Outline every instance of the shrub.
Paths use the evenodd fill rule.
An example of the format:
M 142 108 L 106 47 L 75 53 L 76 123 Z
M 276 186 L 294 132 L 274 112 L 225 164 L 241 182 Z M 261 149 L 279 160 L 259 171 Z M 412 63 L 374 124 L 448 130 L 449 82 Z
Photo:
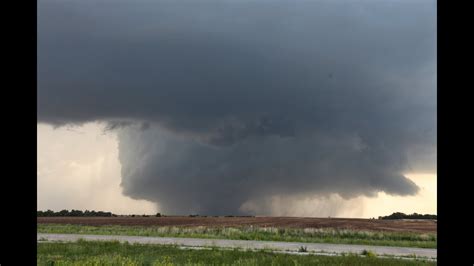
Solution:
M 363 250 L 361 253 L 361 255 L 363 255 L 367 257 L 376 257 L 376 253 L 372 252 L 374 251 L 367 250 Z
M 307 247 L 303 246 L 301 246 L 298 251 L 299 252 L 307 252 Z

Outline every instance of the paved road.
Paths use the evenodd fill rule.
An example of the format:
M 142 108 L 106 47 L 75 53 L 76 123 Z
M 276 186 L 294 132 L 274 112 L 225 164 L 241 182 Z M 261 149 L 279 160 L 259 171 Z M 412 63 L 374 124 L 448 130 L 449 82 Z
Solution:
M 437 249 L 414 248 L 359 245 L 336 244 L 316 243 L 282 242 L 266 241 L 231 240 L 219 239 L 176 238 L 166 237 L 150 237 L 130 236 L 108 235 L 93 235 L 71 234 L 51 234 L 37 233 L 37 241 L 66 241 L 64 242 L 77 241 L 78 239 L 107 241 L 116 240 L 123 242 L 149 244 L 174 244 L 182 246 L 199 247 L 221 247 L 226 248 L 263 249 L 269 249 L 279 251 L 297 251 L 302 246 L 306 247 L 308 252 L 325 253 L 356 253 L 360 254 L 364 250 L 369 250 L 379 255 L 385 255 L 401 257 L 402 256 L 411 256 L 414 254 L 418 257 L 422 257 L 436 259 L 437 255 Z

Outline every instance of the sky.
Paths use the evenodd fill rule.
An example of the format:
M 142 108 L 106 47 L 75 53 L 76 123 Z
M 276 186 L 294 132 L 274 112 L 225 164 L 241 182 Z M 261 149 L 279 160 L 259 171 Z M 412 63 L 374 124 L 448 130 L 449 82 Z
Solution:
M 39 124 L 37 128 L 38 134 L 38 209 L 42 210 L 51 209 L 57 211 L 64 209 L 97 210 L 106 210 L 118 214 L 154 214 L 161 211 L 159 207 L 151 201 L 132 199 L 123 195 L 121 186 L 120 165 L 118 158 L 117 136 L 110 132 L 104 132 L 104 125 L 97 123 L 88 123 L 81 126 L 67 126 L 55 129 L 51 125 Z M 292 199 L 290 208 L 282 209 L 274 206 L 269 212 L 260 212 L 261 215 L 322 217 L 340 217 L 371 218 L 389 214 L 399 211 L 407 213 L 437 213 L 436 198 L 436 174 L 409 174 L 408 177 L 416 183 L 421 189 L 418 195 L 405 197 L 388 195 L 382 192 L 375 197 L 358 197 L 354 199 L 345 200 L 335 195 L 323 200 L 314 197 Z M 275 197 L 275 206 L 281 206 L 282 197 Z M 253 207 L 247 203 L 246 208 Z M 334 205 L 341 206 L 334 209 Z
M 397 211 L 436 214 L 436 1 L 193 1 L 120 1 L 112 5 L 110 1 L 64 1 L 42 0 L 38 5 L 38 209 L 94 209 L 118 213 L 217 214 L 221 215 L 236 214 L 336 217 L 375 217 Z

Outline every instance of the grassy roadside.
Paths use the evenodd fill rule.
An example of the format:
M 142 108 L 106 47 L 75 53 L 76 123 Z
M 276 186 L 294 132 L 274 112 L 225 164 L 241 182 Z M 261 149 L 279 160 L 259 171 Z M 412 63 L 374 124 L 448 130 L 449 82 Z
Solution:
M 80 241 L 72 243 L 37 243 L 37 265 L 157 265 L 164 265 L 168 266 L 175 265 L 436 265 L 436 263 L 418 260 L 407 260 L 387 258 L 379 258 L 371 256 L 358 256 L 354 255 L 336 256 L 278 254 L 262 251 L 257 252 L 237 250 L 221 250 L 217 249 L 203 250 L 186 250 L 173 246 L 133 244 L 114 242 L 84 241 Z
M 427 248 L 437 248 L 436 242 L 437 238 L 436 234 L 431 234 L 388 232 L 378 232 L 347 230 L 321 229 L 274 228 L 250 227 L 235 228 L 227 227 L 173 227 L 167 226 L 163 227 L 153 226 L 119 226 L 115 225 L 93 226 L 62 224 L 37 224 L 37 233 L 45 233 L 114 235 L 146 236 L 199 238 L 218 239 L 253 240 L 317 243 L 354 244 L 385 246 L 412 247 Z

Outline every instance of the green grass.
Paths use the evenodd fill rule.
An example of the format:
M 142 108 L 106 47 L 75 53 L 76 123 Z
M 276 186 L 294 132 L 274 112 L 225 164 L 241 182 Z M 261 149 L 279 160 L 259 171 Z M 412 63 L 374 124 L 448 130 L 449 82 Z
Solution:
M 436 263 L 419 260 L 408 260 L 389 258 L 366 257 L 354 255 L 336 256 L 306 255 L 278 254 L 265 251 L 219 250 L 220 249 L 198 250 L 181 249 L 175 246 L 165 246 L 121 243 L 116 242 L 82 241 L 70 243 L 37 243 L 37 265 L 153 265 L 249 265 L 436 265 Z
M 318 243 L 355 244 L 408 247 L 437 248 L 436 242 L 437 238 L 436 234 L 426 234 L 402 232 L 378 232 L 347 230 L 323 229 L 272 228 L 254 227 L 244 227 L 240 228 L 224 227 L 192 227 L 124 226 L 113 225 L 99 226 L 71 225 L 67 224 L 38 224 L 37 233 L 60 233 L 83 234 L 114 235 L 149 236 L 202 238 L 219 239 L 254 240 L 274 241 Z

